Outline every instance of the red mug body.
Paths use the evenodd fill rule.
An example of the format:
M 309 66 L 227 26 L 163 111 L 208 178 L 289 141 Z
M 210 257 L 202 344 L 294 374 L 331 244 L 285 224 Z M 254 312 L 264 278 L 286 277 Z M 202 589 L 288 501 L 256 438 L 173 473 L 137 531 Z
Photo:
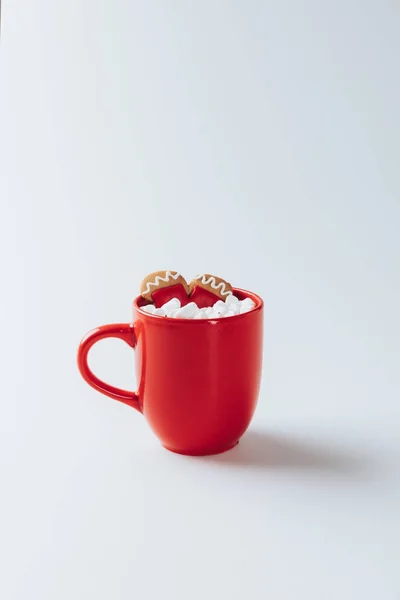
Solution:
M 257 404 L 262 369 L 263 329 L 263 301 L 258 295 L 235 288 L 234 293 L 239 299 L 250 297 L 255 303 L 255 308 L 245 314 L 216 319 L 176 319 L 153 315 L 141 310 L 146 303 L 140 296 L 133 302 L 133 324 L 126 325 L 104 326 L 114 328 L 108 335 L 102 335 L 103 327 L 88 334 L 81 344 L 78 354 L 78 362 L 82 375 L 90 385 L 112 397 L 131 405 L 142 413 L 151 428 L 165 448 L 174 452 L 191 455 L 204 455 L 220 453 L 235 446 L 250 424 Z M 138 391 L 134 394 L 104 384 L 92 373 L 87 365 L 87 353 L 91 346 L 102 337 L 119 337 L 135 348 L 135 362 Z M 124 398 L 124 393 L 131 396 Z

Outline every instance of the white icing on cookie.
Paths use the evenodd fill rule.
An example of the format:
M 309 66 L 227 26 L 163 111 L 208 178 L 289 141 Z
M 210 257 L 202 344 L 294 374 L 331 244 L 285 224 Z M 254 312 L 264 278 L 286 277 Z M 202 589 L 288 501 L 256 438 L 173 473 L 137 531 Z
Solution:
M 228 290 L 226 290 L 226 284 L 223 282 L 216 283 L 216 279 L 212 276 L 211 276 L 207 279 L 205 275 L 198 275 L 193 279 L 196 280 L 201 280 L 202 285 L 210 285 L 211 288 L 218 291 L 220 288 L 219 292 L 221 296 L 227 296 L 232 294 L 232 291 Z
M 151 281 L 147 282 L 145 290 L 142 293 L 143 296 L 149 293 L 150 293 L 151 286 L 155 287 L 156 289 L 161 281 L 166 283 L 171 279 L 177 280 L 181 277 L 180 273 L 173 274 L 169 271 L 166 271 L 166 273 L 165 277 L 160 276 L 156 276 L 154 281 Z

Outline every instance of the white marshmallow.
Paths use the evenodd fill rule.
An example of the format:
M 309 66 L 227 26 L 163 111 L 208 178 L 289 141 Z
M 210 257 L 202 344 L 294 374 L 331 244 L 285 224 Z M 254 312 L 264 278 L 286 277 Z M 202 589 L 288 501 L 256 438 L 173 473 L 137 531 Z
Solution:
M 213 308 L 218 309 L 218 308 L 223 306 L 225 307 L 226 305 L 224 301 L 220 300 L 218 300 L 218 301 L 214 303 Z
M 237 304 L 239 303 L 239 299 L 235 296 L 233 294 L 229 294 L 231 295 L 228 295 L 225 301 L 225 303 L 228 307 L 229 306 L 233 304 Z
M 175 314 L 176 318 L 185 318 L 190 319 L 194 317 L 197 313 L 199 309 L 198 310 L 198 306 L 193 302 L 191 302 L 179 309 L 176 315 Z
M 190 302 L 182 308 L 179 298 L 173 298 L 166 303 L 160 308 L 156 308 L 153 303 L 143 307 L 144 312 L 151 314 L 173 318 L 196 319 L 215 319 L 247 313 L 255 307 L 254 301 L 250 298 L 246 298 L 240 301 L 237 297 L 232 294 L 227 297 L 225 301 L 219 300 L 211 307 L 199 308 L 196 303 Z
M 224 302 L 219 301 L 213 305 L 213 313 L 214 313 L 216 317 L 222 317 L 228 312 L 228 308 Z
M 150 314 L 153 314 L 155 311 L 156 310 L 154 304 L 150 304 L 145 306 L 144 307 L 143 305 L 142 310 Z
M 252 300 L 247 298 L 247 299 L 242 302 L 241 305 L 240 310 L 240 314 L 242 314 L 246 313 L 250 311 L 254 308 L 255 304 Z
M 178 309 L 181 307 L 181 303 L 179 299 L 177 298 L 172 298 L 162 306 L 162 309 L 166 312 L 167 316 L 170 316 L 171 311 L 174 310 Z
M 240 302 L 235 302 L 237 303 L 231 303 L 228 308 L 228 312 L 234 314 L 232 315 L 236 315 L 240 313 L 240 310 L 241 306 Z
M 204 315 L 205 314 L 200 312 L 197 312 L 193 318 L 194 319 L 196 320 L 208 318 Z
M 250 298 L 245 298 L 241 303 L 240 310 L 240 314 L 243 314 L 250 311 L 254 308 L 255 304 L 253 300 Z
M 252 309 L 253 308 L 247 305 L 242 305 L 240 309 L 240 314 L 243 314 L 251 311 Z
M 253 300 L 251 298 L 247 297 L 241 303 L 243 307 L 243 305 L 250 306 L 252 309 L 255 305 L 255 304 Z

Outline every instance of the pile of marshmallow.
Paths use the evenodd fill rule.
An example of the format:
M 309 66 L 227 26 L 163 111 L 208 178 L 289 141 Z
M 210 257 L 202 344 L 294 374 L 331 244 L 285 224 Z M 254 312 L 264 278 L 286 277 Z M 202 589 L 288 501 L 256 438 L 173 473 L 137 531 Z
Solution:
M 211 307 L 203 308 L 199 308 L 195 302 L 190 302 L 182 307 L 179 298 L 173 298 L 166 303 L 162 307 L 157 308 L 152 304 L 147 305 L 142 308 L 143 311 L 155 315 L 172 318 L 195 319 L 213 319 L 238 315 L 248 312 L 254 308 L 255 304 L 251 298 L 247 298 L 240 300 L 232 294 L 228 294 L 226 301 L 219 300 Z

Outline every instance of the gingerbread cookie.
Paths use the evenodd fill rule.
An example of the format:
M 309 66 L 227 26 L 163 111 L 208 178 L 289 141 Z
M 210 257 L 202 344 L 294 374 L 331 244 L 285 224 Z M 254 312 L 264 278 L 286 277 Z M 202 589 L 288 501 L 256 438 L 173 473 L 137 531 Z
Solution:
M 160 307 L 174 297 L 179 299 L 182 305 L 188 304 L 188 285 L 185 279 L 176 271 L 156 271 L 146 276 L 141 283 L 140 290 L 140 295 L 149 302 L 153 302 L 156 307 Z
M 230 283 L 219 277 L 208 274 L 203 274 L 195 277 L 189 284 L 189 290 L 190 300 L 196 303 L 199 307 L 212 307 L 217 299 L 226 300 L 227 296 L 232 295 L 232 287 Z

